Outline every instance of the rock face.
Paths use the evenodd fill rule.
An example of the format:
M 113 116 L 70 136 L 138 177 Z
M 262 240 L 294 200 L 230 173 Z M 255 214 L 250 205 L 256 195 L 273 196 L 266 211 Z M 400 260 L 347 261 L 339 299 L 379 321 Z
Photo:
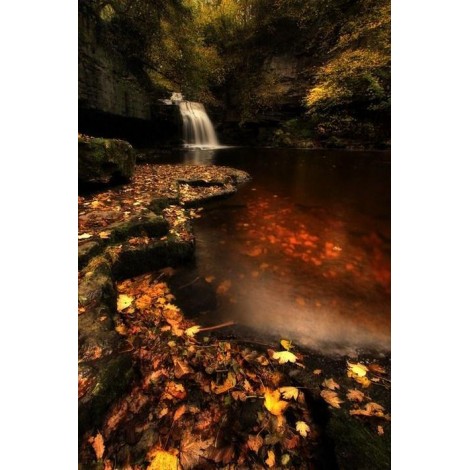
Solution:
M 136 156 L 133 148 L 129 143 L 121 140 L 111 139 L 94 138 L 79 136 L 78 143 L 78 180 L 84 182 L 108 182 L 112 179 L 127 181 L 132 177 L 135 168 Z

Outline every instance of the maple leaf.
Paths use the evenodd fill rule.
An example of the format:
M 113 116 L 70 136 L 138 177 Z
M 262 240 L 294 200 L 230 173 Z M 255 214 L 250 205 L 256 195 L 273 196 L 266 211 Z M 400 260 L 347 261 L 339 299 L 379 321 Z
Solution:
M 186 406 L 187 405 L 183 404 L 175 411 L 173 418 L 173 422 L 177 421 L 186 411 Z
M 269 468 L 273 467 L 275 464 L 275 455 L 273 451 L 272 450 L 268 450 L 268 456 L 265 462 Z
M 362 402 L 365 396 L 364 393 L 359 390 L 355 389 L 348 389 L 347 398 L 351 401 L 353 401 Z
M 198 325 L 195 325 L 185 330 L 185 334 L 190 337 L 194 337 L 194 335 L 198 333 L 202 327 Z
M 350 415 L 358 415 L 370 417 L 377 417 L 384 418 L 388 420 L 390 419 L 389 416 L 384 414 L 384 408 L 379 404 L 372 402 L 370 402 L 365 405 L 364 409 L 350 410 Z
M 334 391 L 335 389 L 339 389 L 341 387 L 331 378 L 329 379 L 325 379 L 322 384 L 322 386 Z
M 297 359 L 297 357 L 292 353 L 288 351 L 283 351 L 281 352 L 274 352 L 273 354 L 273 358 L 278 360 L 280 364 L 283 364 L 289 362 L 295 363 Z
M 320 394 L 325 401 L 330 405 L 335 408 L 340 408 L 340 403 L 344 403 L 343 402 L 338 396 L 336 392 L 329 390 L 322 390 Z
M 367 373 L 369 369 L 365 365 L 358 363 L 349 363 L 348 361 L 348 369 L 351 373 L 356 375 L 360 377 L 366 376 Z
M 280 400 L 281 392 L 278 390 L 271 391 L 270 389 L 266 389 L 264 396 L 265 398 L 264 405 L 269 412 L 274 415 L 278 416 L 282 415 L 289 403 L 286 401 Z
M 118 312 L 121 312 L 127 308 L 131 305 L 134 299 L 133 297 L 125 295 L 126 294 L 120 294 L 118 297 L 117 304 L 117 308 Z
M 296 424 L 296 429 L 302 437 L 306 437 L 308 432 L 310 432 L 310 427 L 303 421 L 297 421 Z
M 278 390 L 281 392 L 283 398 L 287 399 L 291 399 L 292 398 L 296 400 L 297 400 L 299 393 L 299 392 L 298 388 L 294 387 L 282 387 Z
M 225 381 L 222 385 L 217 385 L 213 382 L 211 382 L 211 388 L 214 393 L 217 394 L 225 393 L 226 392 L 232 388 L 235 387 L 236 383 L 237 383 L 235 375 L 231 372 L 229 372 Z
M 103 456 L 105 448 L 103 437 L 99 432 L 95 437 L 91 437 L 90 436 L 89 441 L 93 448 L 95 452 L 97 460 L 101 460 Z
M 180 462 L 183 469 L 190 469 L 196 466 L 199 462 L 201 457 L 203 456 L 204 450 L 208 448 L 212 443 L 214 439 L 202 440 L 198 439 L 190 432 L 185 432 L 182 438 L 180 449 Z
M 292 347 L 292 341 L 283 339 L 283 340 L 280 341 L 281 346 L 286 350 L 289 351 Z
M 263 438 L 259 435 L 249 435 L 247 443 L 249 449 L 250 449 L 256 453 L 258 453 L 258 452 L 260 448 L 263 444 Z
M 174 455 L 170 453 L 163 450 L 156 450 L 155 456 L 150 464 L 147 468 L 147 470 L 178 470 L 178 458 Z
M 91 238 L 92 236 L 92 235 L 88 233 L 83 233 L 85 234 L 78 235 L 78 238 L 79 240 Z

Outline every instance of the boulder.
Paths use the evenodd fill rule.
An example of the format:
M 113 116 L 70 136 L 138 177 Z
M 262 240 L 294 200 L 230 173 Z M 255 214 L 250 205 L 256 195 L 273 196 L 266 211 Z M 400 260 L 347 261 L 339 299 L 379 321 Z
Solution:
M 123 181 L 129 181 L 134 173 L 136 159 L 136 155 L 134 149 L 128 142 L 115 139 L 111 139 L 97 138 L 79 135 L 78 142 L 78 177 L 79 181 L 93 183 L 107 183 L 112 180 Z

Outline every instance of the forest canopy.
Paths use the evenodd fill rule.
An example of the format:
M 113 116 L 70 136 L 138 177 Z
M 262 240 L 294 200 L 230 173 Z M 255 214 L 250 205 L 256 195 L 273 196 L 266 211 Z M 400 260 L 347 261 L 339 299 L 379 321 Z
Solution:
M 390 98 L 390 0 L 104 0 L 82 0 L 78 3 L 100 18 L 103 34 L 110 46 L 119 51 L 135 69 L 144 71 L 155 88 L 166 96 L 171 91 L 182 92 L 187 98 L 199 101 L 226 114 L 228 109 L 242 123 L 256 120 L 274 109 L 283 109 L 287 99 L 298 104 L 294 114 L 284 116 L 286 122 L 295 117 L 295 123 L 290 122 L 291 130 L 295 128 L 313 137 L 340 137 L 347 135 L 365 139 L 389 140 Z M 288 84 L 271 64 L 287 55 L 295 61 L 295 76 Z

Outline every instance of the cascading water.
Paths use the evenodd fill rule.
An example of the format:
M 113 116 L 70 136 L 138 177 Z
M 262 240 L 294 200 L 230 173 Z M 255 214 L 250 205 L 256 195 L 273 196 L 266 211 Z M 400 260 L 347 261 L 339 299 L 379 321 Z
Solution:
M 171 100 L 172 103 L 178 104 L 183 121 L 183 138 L 186 145 L 198 147 L 215 147 L 219 146 L 218 139 L 211 121 L 202 103 L 186 101 L 180 93 L 172 93 Z

